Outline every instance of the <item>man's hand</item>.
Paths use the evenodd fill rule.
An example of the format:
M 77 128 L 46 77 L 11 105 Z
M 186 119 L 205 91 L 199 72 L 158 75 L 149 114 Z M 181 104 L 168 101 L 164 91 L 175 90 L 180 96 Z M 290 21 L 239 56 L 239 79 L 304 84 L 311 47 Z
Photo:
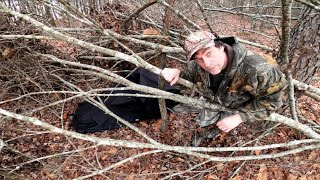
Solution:
M 235 128 L 236 127 L 241 123 L 243 122 L 239 114 L 236 114 L 225 118 L 221 120 L 217 123 L 218 128 L 224 132 L 228 132 Z
M 180 73 L 180 70 L 172 68 L 164 68 L 161 72 L 161 74 L 167 82 L 169 82 L 171 86 L 173 85 L 178 81 Z

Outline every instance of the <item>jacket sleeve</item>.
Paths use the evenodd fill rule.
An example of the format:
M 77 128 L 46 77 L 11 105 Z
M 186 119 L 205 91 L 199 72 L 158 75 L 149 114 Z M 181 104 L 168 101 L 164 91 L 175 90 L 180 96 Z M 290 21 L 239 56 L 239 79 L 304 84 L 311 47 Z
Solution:
M 250 93 L 253 98 L 253 101 L 245 106 L 238 109 L 239 114 L 244 122 L 248 121 L 251 122 L 258 120 L 263 120 L 269 117 L 271 113 L 275 112 L 279 108 L 282 106 L 285 99 L 285 90 L 288 84 L 283 74 L 277 67 L 270 66 L 268 67 L 259 67 L 255 69 L 242 78 L 245 78 L 244 85 L 242 87 L 242 91 Z

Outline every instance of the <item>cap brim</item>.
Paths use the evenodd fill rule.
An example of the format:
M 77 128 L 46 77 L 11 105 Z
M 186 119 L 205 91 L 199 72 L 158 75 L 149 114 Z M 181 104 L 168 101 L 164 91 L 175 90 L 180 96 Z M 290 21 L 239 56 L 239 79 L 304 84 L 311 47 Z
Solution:
M 213 44 L 214 46 L 214 41 L 209 41 L 211 42 L 201 44 L 193 49 L 187 56 L 187 61 L 190 61 L 194 54 L 199 50 L 205 48 L 210 48 Z

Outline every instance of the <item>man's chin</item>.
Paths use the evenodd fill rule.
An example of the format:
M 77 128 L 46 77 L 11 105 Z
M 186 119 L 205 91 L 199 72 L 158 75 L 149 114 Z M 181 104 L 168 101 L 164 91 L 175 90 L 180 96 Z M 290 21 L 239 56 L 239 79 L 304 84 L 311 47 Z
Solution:
M 221 71 L 222 70 L 215 70 L 213 71 L 209 71 L 210 74 L 215 75 L 219 74 Z

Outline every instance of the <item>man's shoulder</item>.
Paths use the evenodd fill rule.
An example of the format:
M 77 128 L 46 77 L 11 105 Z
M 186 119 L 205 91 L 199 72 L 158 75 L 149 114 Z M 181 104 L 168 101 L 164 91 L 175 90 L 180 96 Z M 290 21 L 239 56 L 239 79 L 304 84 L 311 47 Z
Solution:
M 259 53 L 249 50 L 248 50 L 246 55 L 242 63 L 243 64 L 243 68 L 251 69 L 252 70 L 263 72 L 270 70 L 274 68 L 278 68 L 278 65 L 275 59 L 271 56 L 263 53 Z

